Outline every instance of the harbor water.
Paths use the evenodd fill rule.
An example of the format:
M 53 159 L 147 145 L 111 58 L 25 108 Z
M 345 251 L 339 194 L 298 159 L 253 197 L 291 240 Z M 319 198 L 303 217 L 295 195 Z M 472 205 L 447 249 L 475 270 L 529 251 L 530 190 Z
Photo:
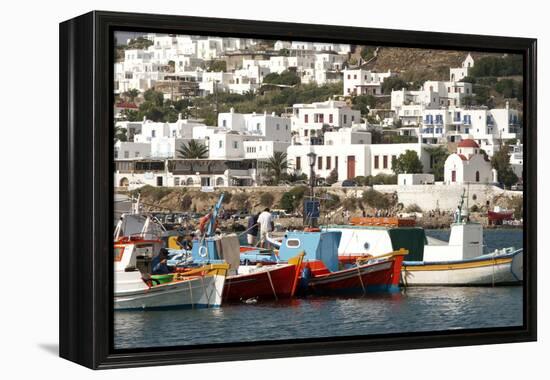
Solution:
M 114 344 L 117 349 L 130 348 L 171 346 L 309 338 L 465 329 L 520 326 L 523 322 L 523 290 L 521 286 L 507 287 L 440 287 L 408 288 L 392 294 L 378 294 L 344 298 L 312 297 L 276 302 L 235 305 L 225 305 L 220 308 L 214 309 L 114 312 Z M 484 230 L 484 240 L 488 251 L 509 246 L 522 247 L 522 230 L 515 229 Z M 449 230 L 428 230 L 427 235 L 443 240 L 448 240 Z

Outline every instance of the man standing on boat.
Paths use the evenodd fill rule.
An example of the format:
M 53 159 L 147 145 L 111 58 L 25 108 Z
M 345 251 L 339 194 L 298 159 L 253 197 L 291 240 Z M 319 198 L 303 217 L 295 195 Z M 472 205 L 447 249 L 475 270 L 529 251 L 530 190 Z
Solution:
M 273 217 L 271 213 L 269 208 L 267 208 L 258 216 L 257 223 L 260 228 L 260 246 L 265 249 L 265 243 L 267 239 L 267 234 L 273 230 Z
M 257 213 L 255 214 L 251 214 L 248 219 L 247 232 L 247 241 L 249 246 L 255 246 L 257 242 L 258 228 L 258 220 L 259 214 Z

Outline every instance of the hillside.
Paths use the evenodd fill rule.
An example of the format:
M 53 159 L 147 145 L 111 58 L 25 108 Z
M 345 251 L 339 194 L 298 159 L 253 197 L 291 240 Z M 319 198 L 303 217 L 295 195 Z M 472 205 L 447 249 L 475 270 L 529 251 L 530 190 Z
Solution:
M 428 49 L 407 48 L 385 47 L 380 47 L 375 59 L 362 67 L 379 72 L 384 72 L 389 70 L 400 73 L 403 78 L 408 81 L 427 80 L 449 80 L 449 68 L 454 67 L 460 67 L 468 52 L 462 51 L 452 51 Z M 471 53 L 474 60 L 486 56 L 495 55 L 489 53 Z

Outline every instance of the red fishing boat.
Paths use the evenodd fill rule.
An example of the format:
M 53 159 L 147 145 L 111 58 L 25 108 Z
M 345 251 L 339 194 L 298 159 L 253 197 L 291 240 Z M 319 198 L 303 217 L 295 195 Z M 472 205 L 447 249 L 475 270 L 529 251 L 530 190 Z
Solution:
M 344 265 L 338 261 L 338 246 L 341 236 L 341 232 L 331 231 L 315 231 L 311 232 L 289 231 L 281 242 L 279 252 L 279 258 L 283 260 L 301 250 L 305 253 L 300 279 L 300 293 L 325 294 L 335 294 L 364 293 L 380 291 L 394 291 L 399 289 L 401 268 L 404 256 L 409 252 L 403 249 L 391 252 L 386 255 L 375 258 L 367 257 L 356 260 L 353 264 Z
M 238 270 L 238 274 L 227 276 L 225 284 L 222 298 L 224 302 L 243 302 L 251 299 L 259 301 L 285 299 L 294 296 L 298 282 L 303 255 L 299 255 L 285 264 L 259 265 L 241 265 Z

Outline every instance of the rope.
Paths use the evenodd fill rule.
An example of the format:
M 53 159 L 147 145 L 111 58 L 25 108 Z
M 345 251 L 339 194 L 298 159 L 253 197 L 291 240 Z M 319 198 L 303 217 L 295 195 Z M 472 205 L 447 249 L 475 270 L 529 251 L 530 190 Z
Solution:
M 363 292 L 363 295 L 367 294 L 366 293 L 366 289 L 363 282 L 361 274 L 360 267 L 358 266 L 356 267 L 357 269 L 359 280 L 360 281 Z
M 242 232 L 239 234 L 238 235 L 239 237 L 243 235 L 255 227 L 259 226 L 259 224 L 257 223 L 255 224 Z
M 278 301 L 278 298 L 274 287 L 270 273 L 270 272 L 269 268 L 266 272 L 267 275 L 273 292 L 274 296 L 276 301 Z

